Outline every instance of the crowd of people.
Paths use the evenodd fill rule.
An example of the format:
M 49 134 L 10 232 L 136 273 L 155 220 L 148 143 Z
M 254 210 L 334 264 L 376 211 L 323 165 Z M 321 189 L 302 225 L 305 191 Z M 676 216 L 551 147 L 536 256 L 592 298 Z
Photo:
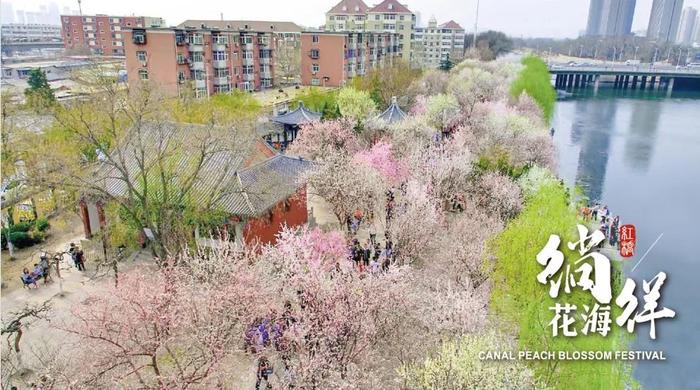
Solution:
M 599 222 L 599 230 L 604 234 L 605 238 L 599 245 L 599 247 L 603 247 L 606 243 L 611 246 L 616 247 L 619 251 L 619 236 L 620 216 L 613 216 L 607 205 L 600 205 L 599 203 L 595 203 L 592 207 L 590 204 L 581 209 L 582 218 L 586 221 L 590 221 Z
M 39 263 L 35 263 L 31 272 L 28 268 L 24 267 L 20 277 L 25 288 L 29 288 L 31 287 L 38 288 L 37 282 L 43 278 L 45 284 L 52 280 L 51 275 L 51 268 L 48 253 L 44 252 L 40 255 L 40 259 Z M 85 258 L 84 251 L 73 243 L 70 243 L 69 249 L 67 252 L 70 256 L 74 266 L 81 271 L 85 271 Z M 55 255 L 53 259 L 56 265 L 60 262 L 62 255 L 60 253 Z

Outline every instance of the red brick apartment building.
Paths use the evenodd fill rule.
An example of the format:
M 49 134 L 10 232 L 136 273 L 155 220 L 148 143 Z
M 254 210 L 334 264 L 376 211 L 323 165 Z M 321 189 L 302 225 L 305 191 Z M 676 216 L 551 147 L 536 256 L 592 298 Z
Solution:
M 124 30 L 136 27 L 161 27 L 164 23 L 163 19 L 154 17 L 134 16 L 111 16 L 99 15 L 61 15 L 61 32 L 65 49 L 74 49 L 85 48 L 90 50 L 93 54 L 109 56 L 124 56 Z
M 310 32 L 301 33 L 301 79 L 303 85 L 342 86 L 353 77 L 363 75 L 370 69 L 377 68 L 392 64 L 395 58 L 399 57 L 399 35 L 395 33 L 383 32 L 325 32 Z
M 193 88 L 196 97 L 210 96 L 215 93 L 224 93 L 236 89 L 248 91 L 259 90 L 272 87 L 275 81 L 275 61 L 274 56 L 277 40 L 290 35 L 299 34 L 302 29 L 292 23 L 283 22 L 205 21 L 191 21 L 193 25 L 189 25 L 188 21 L 175 28 L 133 28 L 125 32 L 126 65 L 129 83 L 148 80 L 161 86 L 166 93 L 175 96 L 181 94 L 185 88 Z

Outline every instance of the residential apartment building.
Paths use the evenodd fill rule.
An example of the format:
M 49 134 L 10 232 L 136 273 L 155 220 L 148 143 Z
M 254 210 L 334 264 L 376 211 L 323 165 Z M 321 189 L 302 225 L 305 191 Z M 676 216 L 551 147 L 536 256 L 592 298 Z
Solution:
M 395 0 L 385 0 L 370 8 L 361 0 L 342 0 L 326 13 L 326 21 L 325 30 L 336 32 L 350 31 L 357 32 L 393 33 L 397 34 L 399 41 L 399 48 L 398 55 L 407 61 L 411 62 L 411 41 L 417 17 L 404 5 Z
M 442 59 L 448 56 L 453 61 L 463 59 L 465 50 L 465 29 L 453 20 L 451 20 L 438 26 L 436 20 L 433 16 L 429 21 L 428 27 L 416 27 L 414 34 L 414 38 L 411 44 L 414 63 L 422 67 L 438 67 Z
M 3 24 L 1 27 L 2 42 L 61 42 L 61 27 L 56 25 L 44 24 L 21 24 L 14 23 L 10 24 Z
M 125 36 L 124 31 L 131 28 L 160 27 L 166 24 L 162 18 L 137 16 L 79 15 L 61 15 L 61 35 L 66 49 L 89 49 L 92 54 L 111 56 L 125 56 Z
M 586 36 L 625 36 L 631 34 L 631 28 L 636 5 L 636 0 L 591 0 L 589 7 L 589 11 L 586 32 Z
M 196 97 L 209 96 L 216 93 L 225 93 L 235 89 L 250 91 L 264 89 L 273 86 L 275 73 L 274 50 L 275 41 L 272 29 L 257 32 L 252 25 L 239 29 L 231 25 L 225 25 L 221 28 L 202 23 L 198 26 L 184 26 L 180 28 L 134 28 L 125 32 L 126 65 L 129 83 L 149 81 L 158 85 L 169 95 L 175 96 L 192 89 Z
M 694 34 L 696 30 L 696 25 L 698 17 L 698 14 L 696 9 L 692 7 L 687 7 L 683 9 L 680 21 L 678 32 L 676 39 L 676 43 L 683 44 L 687 45 L 693 43 L 695 39 Z
M 273 55 L 275 76 L 274 79 L 274 85 L 290 85 L 299 83 L 300 68 L 300 39 L 302 28 L 298 25 L 292 22 L 282 21 L 261 21 L 239 20 L 187 20 L 177 26 L 180 28 L 192 28 L 204 25 L 208 27 L 222 30 L 247 31 L 270 32 L 272 35 L 274 51 Z
M 362 0 L 343 0 L 326 13 L 326 20 L 325 29 L 328 31 L 364 31 L 365 27 L 365 22 L 369 8 Z
M 353 77 L 364 75 L 369 69 L 378 68 L 393 64 L 394 60 L 400 56 L 399 43 L 399 34 L 386 32 L 318 32 L 310 31 L 301 33 L 301 79 L 303 85 L 342 86 Z
M 647 38 L 661 42 L 672 42 L 676 40 L 683 4 L 683 0 L 653 0 L 652 7 L 647 32 Z

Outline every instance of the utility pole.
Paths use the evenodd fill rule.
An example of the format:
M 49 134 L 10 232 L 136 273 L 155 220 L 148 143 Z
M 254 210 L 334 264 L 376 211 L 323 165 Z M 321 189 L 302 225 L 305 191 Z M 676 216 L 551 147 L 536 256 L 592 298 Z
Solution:
M 81 4 L 82 0 L 77 0 L 78 5 L 79 9 L 79 14 L 82 18 L 83 13 L 82 15 L 82 11 Z
M 477 0 L 476 6 L 475 23 L 474 28 L 473 45 L 473 49 L 476 50 L 477 33 L 478 29 L 478 22 L 479 4 L 480 0 Z
M 637 58 L 637 54 L 639 47 L 639 46 L 637 46 L 635 47 L 634 56 L 634 57 L 635 62 Z
M 682 48 L 679 48 L 679 51 L 677 63 L 677 64 L 675 65 L 680 66 L 681 56 L 682 52 Z
M 582 58 L 583 56 L 583 47 L 585 46 L 581 45 L 580 44 L 579 58 Z

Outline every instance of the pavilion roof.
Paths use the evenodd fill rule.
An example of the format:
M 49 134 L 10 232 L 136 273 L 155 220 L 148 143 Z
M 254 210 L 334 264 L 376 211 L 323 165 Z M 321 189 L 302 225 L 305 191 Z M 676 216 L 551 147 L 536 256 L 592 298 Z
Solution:
M 303 102 L 299 102 L 299 106 L 294 110 L 290 112 L 270 118 L 274 122 L 289 125 L 298 125 L 318 121 L 321 119 L 322 114 L 312 111 L 308 109 L 304 106 Z
M 388 108 L 377 117 L 389 123 L 399 122 L 406 118 L 406 114 L 398 105 L 396 97 L 392 97 L 392 102 Z

